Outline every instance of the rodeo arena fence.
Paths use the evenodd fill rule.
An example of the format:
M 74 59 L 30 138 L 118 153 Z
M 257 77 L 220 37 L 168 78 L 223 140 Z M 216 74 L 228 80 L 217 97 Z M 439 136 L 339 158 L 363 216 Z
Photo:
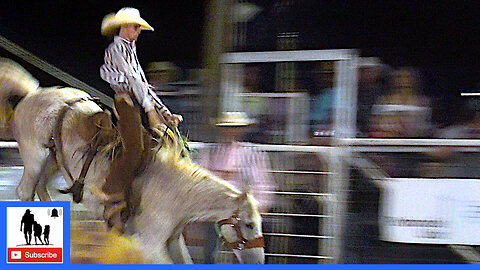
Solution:
M 478 159 L 474 159 L 480 145 L 478 140 L 416 139 L 357 139 L 355 135 L 358 53 L 353 50 L 317 50 L 313 51 L 299 51 L 236 53 L 225 54 L 222 61 L 223 68 L 221 106 L 222 111 L 249 111 L 257 117 L 264 113 L 261 109 L 273 111 L 280 104 L 282 109 L 272 129 L 267 130 L 273 141 L 255 145 L 269 155 L 271 172 L 278 190 L 271 191 L 275 196 L 275 204 L 267 213 L 262 213 L 266 248 L 266 264 L 301 263 L 479 263 L 480 259 L 477 247 L 480 241 L 476 228 L 480 223 L 480 200 L 477 195 L 480 188 L 478 179 L 454 173 L 458 167 L 429 162 L 422 157 L 438 148 L 449 147 L 464 155 L 467 169 L 479 171 Z M 242 90 L 240 73 L 246 63 L 276 63 L 284 66 L 283 73 L 276 75 L 286 78 L 292 76 L 286 63 L 334 61 L 336 95 L 335 99 L 332 140 L 329 146 L 305 146 L 308 135 L 308 98 L 302 93 L 291 92 L 269 93 L 247 93 Z M 106 229 L 103 221 L 94 219 L 88 210 L 72 202 L 71 263 L 93 263 L 104 243 Z M 0 192 L 1 200 L 17 200 L 14 189 L 20 180 L 23 170 L 16 142 L 1 142 Z M 203 263 L 203 234 L 191 236 L 192 240 L 188 243 L 194 262 Z M 216 263 L 237 263 L 229 251 L 223 248 L 216 258 Z M 66 185 L 59 176 L 49 187 L 53 190 Z M 196 122 L 198 112 L 192 109 L 184 122 Z M 191 142 L 193 149 L 212 147 L 212 143 Z M 55 200 L 71 200 L 68 195 L 52 194 Z M 197 92 L 189 92 L 187 100 L 198 102 Z M 282 103 L 267 103 L 272 100 L 281 100 Z M 190 130 L 203 130 L 194 126 Z

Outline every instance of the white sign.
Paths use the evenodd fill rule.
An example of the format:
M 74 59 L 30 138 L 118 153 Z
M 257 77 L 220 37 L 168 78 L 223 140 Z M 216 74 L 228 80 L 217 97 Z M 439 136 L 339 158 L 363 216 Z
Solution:
M 385 241 L 409 243 L 480 245 L 480 180 L 470 179 L 396 179 L 385 180 L 385 187 L 382 191 L 380 201 L 380 238 Z

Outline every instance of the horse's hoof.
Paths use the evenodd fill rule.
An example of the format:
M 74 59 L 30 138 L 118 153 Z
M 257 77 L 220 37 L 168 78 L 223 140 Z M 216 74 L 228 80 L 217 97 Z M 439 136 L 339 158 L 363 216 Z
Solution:
M 22 201 L 34 201 L 35 195 L 35 193 L 27 195 L 23 192 L 21 191 L 20 187 L 17 187 L 16 190 L 16 194 L 18 199 Z

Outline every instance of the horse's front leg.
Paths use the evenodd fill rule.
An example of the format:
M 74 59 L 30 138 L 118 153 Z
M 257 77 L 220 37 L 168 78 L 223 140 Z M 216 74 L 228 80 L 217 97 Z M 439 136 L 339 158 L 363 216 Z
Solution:
M 47 189 L 47 185 L 49 182 L 53 177 L 58 170 L 58 167 L 56 161 L 56 156 L 54 152 L 50 151 L 50 152 L 42 167 L 38 181 L 37 187 L 36 188 L 36 192 L 38 196 L 41 201 L 51 201 L 51 198 Z
M 175 264 L 193 264 L 193 261 L 190 255 L 188 250 L 182 233 L 180 233 L 173 235 L 167 242 L 167 247 L 171 258 Z
M 34 201 L 35 192 L 40 181 L 42 178 L 44 183 L 46 179 L 45 172 L 47 168 L 51 168 L 52 165 L 49 164 L 49 159 L 51 160 L 50 154 L 50 150 L 46 148 L 39 146 L 35 146 L 30 145 L 26 146 L 20 146 L 19 149 L 20 154 L 24 163 L 24 169 L 22 177 L 20 182 L 16 189 L 16 192 L 19 199 L 23 201 Z M 42 194 L 43 197 L 46 194 Z
M 146 244 L 144 241 L 140 241 L 140 247 L 148 261 L 155 264 L 173 264 L 174 262 L 170 256 L 166 243 L 167 242 L 161 242 L 149 240 Z
M 132 236 L 138 243 L 149 261 L 156 264 L 173 264 L 174 261 L 170 255 L 168 247 L 168 243 L 169 239 L 174 233 L 171 220 L 168 212 L 158 211 L 158 209 L 153 209 L 144 206 L 139 208 L 138 214 L 133 217 L 133 219 L 129 220 L 130 224 L 126 227 L 132 230 Z M 157 207 L 156 203 L 151 204 L 152 200 L 144 203 L 148 206 Z M 147 198 L 142 197 L 142 202 Z

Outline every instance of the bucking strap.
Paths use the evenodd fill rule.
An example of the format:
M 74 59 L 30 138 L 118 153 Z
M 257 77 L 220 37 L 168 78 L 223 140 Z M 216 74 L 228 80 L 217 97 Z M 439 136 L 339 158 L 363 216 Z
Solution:
M 66 103 L 66 105 L 60 110 L 54 130 L 53 138 L 55 146 L 56 156 L 57 162 L 59 166 L 67 175 L 73 183 L 71 187 L 63 190 L 59 189 L 58 191 L 63 194 L 72 193 L 74 202 L 78 203 L 82 201 L 83 197 L 83 190 L 85 177 L 92 162 L 97 152 L 97 148 L 92 147 L 88 150 L 86 159 L 81 172 L 78 179 L 74 179 L 67 166 L 64 158 L 63 149 L 63 144 L 61 138 L 61 133 L 63 126 L 64 119 L 67 112 L 71 109 L 73 105 L 79 102 L 90 101 L 98 102 L 98 99 L 90 98 L 79 98 Z
M 85 177 L 92 162 L 97 152 L 95 147 L 91 147 L 87 153 L 87 156 L 81 172 L 78 179 L 76 179 L 71 187 L 63 190 L 59 190 L 60 193 L 65 194 L 72 193 L 73 199 L 74 202 L 79 203 L 82 201 L 83 197 L 83 190 Z M 69 172 L 67 168 L 64 169 L 68 172 Z

